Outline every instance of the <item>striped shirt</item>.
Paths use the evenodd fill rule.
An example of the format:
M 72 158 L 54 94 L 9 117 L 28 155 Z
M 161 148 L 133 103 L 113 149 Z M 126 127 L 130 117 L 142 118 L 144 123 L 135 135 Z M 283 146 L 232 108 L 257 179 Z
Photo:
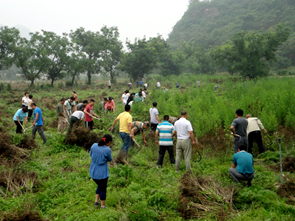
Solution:
M 158 124 L 157 129 L 159 132 L 159 145 L 162 146 L 173 146 L 172 132 L 174 131 L 174 126 L 167 121 L 163 121 L 162 123 Z

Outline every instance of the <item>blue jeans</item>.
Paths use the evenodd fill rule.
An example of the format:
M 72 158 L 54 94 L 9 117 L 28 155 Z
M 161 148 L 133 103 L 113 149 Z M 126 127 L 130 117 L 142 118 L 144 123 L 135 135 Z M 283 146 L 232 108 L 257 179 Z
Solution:
M 127 155 L 131 142 L 131 138 L 129 133 L 121 132 L 119 133 L 122 139 L 123 143 L 121 150 L 122 151 L 124 151 Z

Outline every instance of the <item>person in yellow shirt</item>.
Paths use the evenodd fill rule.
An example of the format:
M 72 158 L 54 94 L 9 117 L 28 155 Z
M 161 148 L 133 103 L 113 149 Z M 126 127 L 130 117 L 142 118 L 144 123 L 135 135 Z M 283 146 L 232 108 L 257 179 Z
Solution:
M 130 113 L 130 109 L 131 109 L 130 105 L 125 105 L 125 112 L 120 113 L 113 123 L 109 130 L 112 131 L 117 121 L 120 121 L 119 126 L 119 133 L 122 139 L 123 143 L 121 150 L 125 154 L 127 155 L 131 142 L 131 138 L 132 140 L 134 137 L 134 135 L 132 131 L 132 117 Z

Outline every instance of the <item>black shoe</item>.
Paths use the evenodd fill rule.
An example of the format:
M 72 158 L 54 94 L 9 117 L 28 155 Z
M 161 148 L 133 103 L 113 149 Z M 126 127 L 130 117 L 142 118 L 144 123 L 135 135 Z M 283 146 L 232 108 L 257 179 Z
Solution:
M 97 207 L 101 205 L 100 202 L 95 202 L 94 204 L 95 208 L 99 208 Z
M 251 187 L 252 184 L 250 180 L 249 180 L 247 184 L 249 186 L 247 187 Z

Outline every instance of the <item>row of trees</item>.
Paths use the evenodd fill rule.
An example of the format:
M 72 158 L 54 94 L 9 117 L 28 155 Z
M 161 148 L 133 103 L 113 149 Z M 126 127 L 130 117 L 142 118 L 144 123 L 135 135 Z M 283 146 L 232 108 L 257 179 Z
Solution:
M 290 29 L 282 25 L 278 25 L 276 29 L 258 33 L 252 32 L 247 33 L 241 32 L 232 37 L 227 43 L 221 46 L 217 46 L 209 50 L 196 45 L 194 41 L 182 42 L 181 47 L 173 51 L 164 39 L 160 36 L 148 39 L 136 39 L 134 42 L 126 41 L 127 51 L 123 50 L 122 42 L 119 39 L 119 33 L 116 27 L 102 27 L 99 32 L 86 31 L 83 27 L 64 35 L 60 36 L 52 32 L 46 31 L 31 33 L 31 39 L 21 38 L 17 29 L 5 27 L 0 28 L 0 69 L 6 69 L 14 64 L 19 67 L 25 79 L 30 81 L 32 85 L 42 74 L 46 74 L 47 78 L 51 80 L 51 85 L 57 80 L 66 76 L 71 77 L 73 84 L 77 76 L 83 73 L 87 74 L 88 84 L 91 84 L 91 77 L 95 74 L 105 74 L 110 76 L 112 82 L 120 71 L 128 73 L 130 77 L 135 80 L 154 72 L 159 73 L 164 76 L 171 75 L 178 75 L 184 72 L 201 74 L 211 74 L 217 71 L 227 71 L 231 74 L 238 73 L 245 77 L 247 76 L 251 78 L 268 75 L 270 65 L 269 61 L 275 61 L 277 48 L 287 40 L 290 34 Z

